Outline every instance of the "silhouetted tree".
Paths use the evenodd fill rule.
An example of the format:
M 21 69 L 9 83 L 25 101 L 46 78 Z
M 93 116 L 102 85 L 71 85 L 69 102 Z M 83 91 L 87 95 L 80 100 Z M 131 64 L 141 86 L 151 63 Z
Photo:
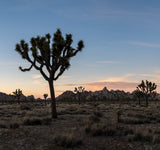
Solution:
M 80 101 L 82 92 L 84 92 L 85 88 L 84 89 L 81 85 L 80 87 L 77 88 L 76 86 L 74 92 L 78 94 L 78 101 L 80 105 Z
M 137 87 L 137 92 L 138 90 L 140 95 L 141 93 L 146 101 L 146 106 L 148 106 L 148 98 L 153 96 L 153 94 L 154 96 L 156 92 L 155 91 L 157 87 L 158 86 L 154 83 L 150 82 L 146 80 L 146 81 L 145 83 L 142 79 L 141 85 L 140 83 Z
M 22 94 L 22 90 L 18 89 L 17 88 L 15 92 L 12 92 L 14 97 L 18 100 L 18 103 L 20 103 L 20 97 Z
M 141 98 L 145 97 L 144 96 L 144 93 L 141 91 L 137 89 L 134 91 L 134 95 L 138 98 L 139 104 L 140 106 L 141 102 L 140 103 Z
M 30 41 L 31 46 L 29 49 L 29 44 L 27 43 L 23 40 L 21 40 L 19 44 L 16 44 L 16 51 L 21 55 L 23 59 L 27 60 L 30 64 L 30 67 L 28 68 L 23 69 L 22 67 L 19 67 L 20 70 L 24 72 L 26 71 L 30 71 L 33 67 L 41 73 L 45 80 L 47 80 L 49 84 L 51 98 L 52 104 L 51 102 L 52 118 L 57 118 L 56 103 L 54 88 L 54 83 L 53 81 L 57 80 L 63 73 L 65 70 L 69 68 L 70 64 L 70 58 L 74 56 L 83 49 L 84 45 L 82 40 L 78 42 L 78 45 L 76 49 L 71 46 L 73 41 L 72 39 L 72 35 L 70 34 L 66 34 L 66 35 L 65 39 L 64 39 L 60 30 L 58 28 L 52 39 L 50 34 L 46 34 L 46 35 L 41 37 L 37 36 L 36 38 L 32 37 Z
M 45 106 L 46 104 L 46 99 L 48 96 L 48 94 L 45 94 L 43 95 L 45 100 Z

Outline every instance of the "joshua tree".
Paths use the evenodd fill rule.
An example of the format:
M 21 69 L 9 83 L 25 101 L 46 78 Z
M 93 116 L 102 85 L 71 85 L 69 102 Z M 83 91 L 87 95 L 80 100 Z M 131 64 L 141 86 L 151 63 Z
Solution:
M 137 89 L 134 91 L 134 95 L 138 98 L 139 104 L 140 106 L 141 102 L 140 101 L 143 96 L 144 98 L 144 93 L 141 91 Z
M 156 92 L 155 91 L 157 87 L 158 86 L 154 83 L 150 82 L 146 80 L 146 82 L 145 82 L 142 80 L 141 84 L 138 85 L 137 90 L 139 93 L 139 94 L 143 95 L 143 96 L 146 101 L 146 106 L 148 106 L 148 98 L 154 96 Z
M 64 39 L 60 30 L 58 28 L 52 39 L 50 34 L 46 34 L 46 35 L 41 37 L 37 36 L 36 38 L 32 37 L 30 41 L 30 45 L 31 47 L 29 49 L 29 44 L 27 43 L 23 40 L 21 40 L 19 44 L 16 44 L 16 51 L 21 55 L 23 59 L 25 59 L 30 63 L 30 67 L 28 68 L 22 69 L 24 68 L 20 67 L 19 68 L 22 72 L 29 71 L 33 68 L 34 68 L 40 72 L 44 78 L 49 84 L 51 99 L 52 102 L 51 105 L 52 118 L 57 118 L 56 103 L 55 95 L 54 90 L 54 83 L 53 81 L 57 80 L 63 73 L 65 70 L 69 68 L 70 64 L 70 58 L 74 56 L 83 49 L 84 45 L 82 40 L 78 42 L 78 44 L 77 49 L 73 48 L 72 45 L 73 40 L 72 39 L 72 35 L 70 34 L 66 34 L 66 35 L 65 39 Z
M 12 92 L 14 97 L 18 100 L 18 103 L 20 103 L 20 97 L 22 94 L 22 90 L 18 89 L 17 88 L 15 92 Z
M 48 94 L 45 94 L 43 95 L 45 100 L 45 106 L 46 104 L 46 99 L 48 96 Z
M 77 88 L 76 86 L 74 92 L 78 94 L 78 99 L 80 105 L 81 93 L 83 93 L 85 89 L 85 87 L 84 89 L 81 85 L 80 87 Z

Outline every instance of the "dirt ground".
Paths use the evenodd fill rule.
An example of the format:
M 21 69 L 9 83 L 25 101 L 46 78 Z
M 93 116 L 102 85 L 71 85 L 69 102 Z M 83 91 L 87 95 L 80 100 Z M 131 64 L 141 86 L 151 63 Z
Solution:
M 58 115 L 58 119 L 51 119 L 50 110 L 50 104 L 45 105 L 41 103 L 33 103 L 11 104 L 0 104 L 0 150 L 62 150 L 66 149 L 79 150 L 160 150 L 160 102 L 150 104 L 149 107 L 140 106 L 135 104 L 120 104 L 103 102 L 91 102 L 93 103 L 79 104 L 67 103 L 57 104 Z

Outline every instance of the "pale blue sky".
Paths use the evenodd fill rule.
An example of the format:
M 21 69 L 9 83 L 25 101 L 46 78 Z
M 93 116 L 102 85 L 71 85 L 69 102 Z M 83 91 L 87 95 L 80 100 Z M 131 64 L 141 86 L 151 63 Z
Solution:
M 105 0 L 44 0 L 0 0 L 0 53 L 0 92 L 10 93 L 17 88 L 21 88 L 26 95 L 33 94 L 41 97 L 40 93 L 44 93 L 48 92 L 48 85 L 43 79 L 38 76 L 38 72 L 34 70 L 30 72 L 24 73 L 18 70 L 19 65 L 27 66 L 27 62 L 21 59 L 18 53 L 14 51 L 16 42 L 17 44 L 21 39 L 25 39 L 28 42 L 32 36 L 43 35 L 47 33 L 53 34 L 59 27 L 65 36 L 66 33 L 72 33 L 75 47 L 78 41 L 82 39 L 85 44 L 85 49 L 71 60 L 71 67 L 56 83 L 56 90 L 57 96 L 61 92 L 68 89 L 73 90 L 75 85 L 77 86 L 81 84 L 86 86 L 86 89 L 91 90 L 102 88 L 98 83 L 107 82 L 134 82 L 138 83 L 143 79 L 147 79 L 158 83 L 160 79 L 160 1 L 158 0 Z M 90 83 L 95 83 L 95 86 L 89 86 Z

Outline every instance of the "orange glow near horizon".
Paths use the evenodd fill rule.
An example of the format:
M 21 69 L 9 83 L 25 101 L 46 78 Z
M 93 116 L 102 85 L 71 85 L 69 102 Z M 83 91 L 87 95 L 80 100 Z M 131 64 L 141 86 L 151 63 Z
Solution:
M 75 87 L 82 86 L 88 91 L 94 91 L 101 90 L 105 87 L 109 90 L 122 90 L 126 92 L 131 92 L 135 90 L 138 84 L 139 83 L 127 82 L 93 82 L 91 83 L 82 84 L 78 85 L 70 84 L 55 85 L 55 95 L 56 97 L 63 93 L 64 92 L 68 90 L 73 91 Z M 23 93 L 25 96 L 34 95 L 35 98 L 43 98 L 43 94 L 48 94 L 48 97 L 50 97 L 49 87 L 47 86 L 38 86 L 40 87 L 35 87 L 23 89 L 21 89 Z M 12 88 L 12 89 L 5 90 L 7 89 L 2 89 L 1 93 L 2 92 L 3 92 L 7 94 L 12 94 L 13 90 L 14 91 L 16 90 Z M 158 85 L 157 90 L 157 92 L 160 93 L 160 89 Z

